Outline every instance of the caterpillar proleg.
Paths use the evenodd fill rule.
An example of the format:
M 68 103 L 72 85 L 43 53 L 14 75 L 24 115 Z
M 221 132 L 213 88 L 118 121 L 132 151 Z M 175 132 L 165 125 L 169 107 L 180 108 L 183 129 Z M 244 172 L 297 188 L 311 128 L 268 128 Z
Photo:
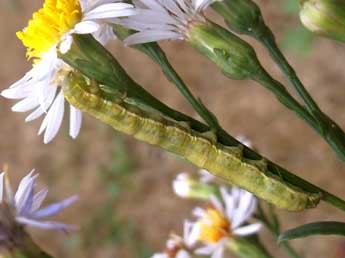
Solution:
M 264 159 L 260 160 L 252 160 L 244 158 L 242 154 L 243 146 L 225 146 L 217 142 L 206 134 L 191 129 L 185 124 L 133 107 L 123 101 L 112 101 L 90 92 L 87 88 L 87 82 L 78 77 L 71 72 L 66 78 L 62 86 L 65 97 L 70 104 L 88 113 L 117 130 L 133 136 L 137 139 L 153 145 L 157 145 L 166 150 L 181 156 L 200 168 L 206 169 L 218 177 L 229 183 L 236 185 L 275 205 L 280 208 L 286 209 L 292 211 L 299 211 L 316 206 L 320 200 L 322 194 L 314 193 L 309 193 L 302 190 L 283 181 L 268 170 Z

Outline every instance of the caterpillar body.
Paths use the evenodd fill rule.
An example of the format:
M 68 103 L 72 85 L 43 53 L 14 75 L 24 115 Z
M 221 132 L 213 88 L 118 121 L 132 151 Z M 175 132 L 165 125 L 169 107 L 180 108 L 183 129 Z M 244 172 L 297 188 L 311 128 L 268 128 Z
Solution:
M 319 193 L 309 193 L 302 190 L 283 181 L 268 170 L 264 159 L 260 160 L 251 160 L 244 158 L 242 154 L 243 146 L 225 146 L 212 140 L 207 134 L 198 132 L 179 122 L 168 119 L 163 116 L 152 115 L 149 112 L 134 108 L 122 101 L 111 101 L 103 98 L 97 94 L 91 93 L 85 86 L 86 81 L 77 80 L 71 72 L 66 78 L 62 86 L 65 97 L 69 103 L 83 111 L 87 112 L 93 116 L 117 130 L 133 136 L 137 139 L 153 145 L 157 145 L 166 150 L 181 156 L 200 168 L 206 169 L 218 177 L 229 183 L 236 185 L 275 205 L 280 208 L 292 211 L 300 211 L 305 209 L 314 207 L 319 203 L 321 196 Z

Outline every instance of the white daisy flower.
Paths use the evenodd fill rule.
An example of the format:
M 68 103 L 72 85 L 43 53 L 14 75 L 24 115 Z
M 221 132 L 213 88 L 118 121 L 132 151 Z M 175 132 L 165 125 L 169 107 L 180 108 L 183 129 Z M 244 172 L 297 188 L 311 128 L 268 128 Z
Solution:
M 194 225 L 194 231 L 198 232 L 193 234 L 198 235 L 197 239 L 205 245 L 195 250 L 195 253 L 201 255 L 209 255 L 213 258 L 222 258 L 226 244 L 234 237 L 242 237 L 257 233 L 261 228 L 263 224 L 259 223 L 247 224 L 249 219 L 253 216 L 256 208 L 257 202 L 256 198 L 250 193 L 237 187 L 233 187 L 230 193 L 223 187 L 221 189 L 221 194 L 223 203 L 215 197 L 211 197 L 212 206 L 204 209 L 199 207 L 193 211 L 194 215 L 198 218 Z
M 3 171 L 0 175 L 0 196 L 1 210 L 8 206 L 12 216 L 11 220 L 20 225 L 25 225 L 42 229 L 51 229 L 60 230 L 64 232 L 71 230 L 76 229 L 76 225 L 67 225 L 62 223 L 51 221 L 42 221 L 43 218 L 55 215 L 76 201 L 79 198 L 76 196 L 72 196 L 60 202 L 54 203 L 42 208 L 40 208 L 48 192 L 48 188 L 44 188 L 36 193 L 35 194 L 36 180 L 39 174 L 34 174 L 34 169 L 20 181 L 17 191 L 14 195 L 6 174 Z M 7 224 L 0 220 L 0 224 Z
M 161 253 L 156 253 L 150 258 L 192 258 L 193 249 L 195 244 L 197 240 L 197 234 L 195 233 L 198 233 L 195 229 L 192 222 L 186 221 L 184 223 L 184 228 L 183 237 L 178 236 L 174 234 L 172 234 L 166 243 L 166 249 Z
M 202 14 L 202 12 L 206 7 L 214 1 L 212 0 L 195 0 L 191 1 L 185 0 L 140 0 L 139 4 L 137 5 L 138 13 L 128 18 L 121 19 L 117 22 L 127 27 L 139 31 L 133 34 L 124 40 L 125 43 L 129 45 L 157 41 L 167 39 L 171 39 L 182 40 L 186 38 L 190 24 L 197 23 L 204 23 L 206 20 Z
M 7 89 L 1 92 L 1 95 L 10 99 L 22 99 L 17 104 L 12 107 L 13 112 L 25 112 L 33 110 L 31 114 L 25 118 L 27 123 L 43 115 L 46 115 L 39 130 L 39 134 L 44 133 L 44 143 L 50 142 L 56 135 L 61 125 L 63 118 L 65 103 L 63 92 L 59 85 L 64 76 L 70 69 L 68 65 L 58 58 L 57 54 L 58 50 L 63 53 L 68 52 L 73 41 L 72 34 L 87 34 L 91 33 L 103 44 L 115 37 L 110 28 L 105 22 L 109 19 L 132 15 L 136 13 L 135 9 L 132 5 L 119 2 L 116 0 L 46 0 L 42 8 L 35 13 L 26 28 L 21 32 L 16 33 L 18 37 L 28 49 L 27 54 L 28 58 L 34 58 L 34 64 L 32 69 L 28 72 L 18 81 L 13 84 Z M 72 138 L 76 138 L 79 133 L 82 119 L 82 115 L 81 111 L 70 105 L 70 124 L 69 133 Z

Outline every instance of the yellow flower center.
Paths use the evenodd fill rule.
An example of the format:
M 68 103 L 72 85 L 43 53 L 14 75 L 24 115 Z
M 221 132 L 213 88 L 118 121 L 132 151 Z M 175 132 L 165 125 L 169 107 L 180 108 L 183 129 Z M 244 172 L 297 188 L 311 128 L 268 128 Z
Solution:
M 198 222 L 200 226 L 199 240 L 202 241 L 210 243 L 216 243 L 221 239 L 225 237 L 230 235 L 230 221 L 219 211 L 213 208 L 208 208 L 206 212 L 205 217 L 199 222 Z
M 72 29 L 81 19 L 82 13 L 79 0 L 46 0 L 42 8 L 35 12 L 27 27 L 22 31 L 17 32 L 17 36 L 27 48 L 27 58 L 36 58 L 40 59 L 48 50 L 59 42 L 64 34 Z

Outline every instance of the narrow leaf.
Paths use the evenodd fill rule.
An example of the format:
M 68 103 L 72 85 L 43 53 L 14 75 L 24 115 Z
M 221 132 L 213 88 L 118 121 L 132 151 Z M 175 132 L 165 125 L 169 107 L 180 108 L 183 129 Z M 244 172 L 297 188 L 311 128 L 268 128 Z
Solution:
M 288 230 L 281 234 L 278 239 L 278 244 L 285 241 L 293 239 L 302 238 L 315 235 L 340 235 L 345 236 L 345 223 L 339 222 L 329 221 L 325 221 L 327 222 L 316 222 L 308 224 Z

